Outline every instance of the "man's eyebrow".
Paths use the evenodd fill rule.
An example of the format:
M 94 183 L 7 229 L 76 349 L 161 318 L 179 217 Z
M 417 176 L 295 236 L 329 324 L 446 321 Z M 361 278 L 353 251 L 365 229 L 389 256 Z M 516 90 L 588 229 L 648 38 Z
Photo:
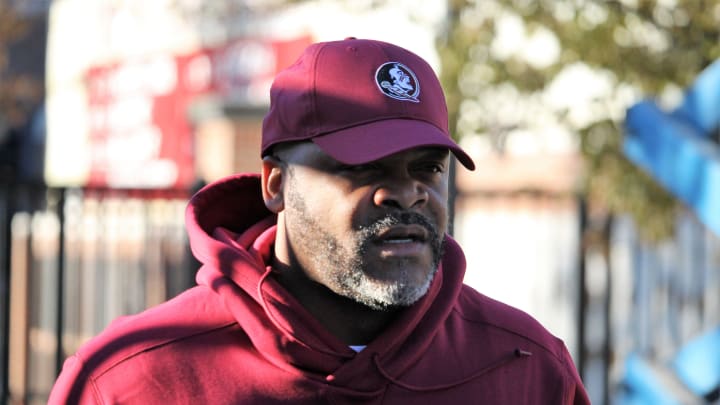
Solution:
M 450 153 L 450 150 L 445 148 L 429 148 L 427 149 L 423 149 L 421 152 L 420 156 L 426 158 L 434 158 L 443 159 L 447 157 Z

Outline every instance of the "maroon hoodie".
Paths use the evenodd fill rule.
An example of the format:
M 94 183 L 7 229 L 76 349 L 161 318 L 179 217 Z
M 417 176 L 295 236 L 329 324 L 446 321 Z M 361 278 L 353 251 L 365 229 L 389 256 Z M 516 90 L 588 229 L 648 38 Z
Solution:
M 275 233 L 275 217 L 266 209 L 261 198 L 259 178 L 255 175 L 236 175 L 207 186 L 191 200 L 186 217 L 192 250 L 203 265 L 197 275 L 198 286 L 163 304 L 139 314 L 118 319 L 67 360 L 51 394 L 49 404 L 272 404 L 276 403 L 315 404 L 590 404 L 566 347 L 527 314 L 486 297 L 462 284 L 466 261 L 460 248 L 449 236 L 441 267 L 426 296 L 400 314 L 397 321 L 357 354 L 330 333 L 272 278 L 269 264 Z

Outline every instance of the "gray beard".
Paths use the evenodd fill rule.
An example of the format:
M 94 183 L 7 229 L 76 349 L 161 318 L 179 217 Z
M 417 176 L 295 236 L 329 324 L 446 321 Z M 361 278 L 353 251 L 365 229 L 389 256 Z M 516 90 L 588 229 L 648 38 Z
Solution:
M 444 238 L 435 225 L 424 216 L 413 212 L 406 212 L 390 214 L 354 231 L 349 246 L 344 246 L 338 239 L 322 228 L 319 222 L 309 214 L 303 197 L 291 186 L 286 189 L 285 208 L 288 212 L 285 218 L 292 244 L 294 248 L 310 253 L 310 264 L 318 271 L 314 272 L 322 279 L 317 280 L 335 293 L 377 310 L 384 310 L 392 307 L 412 305 L 426 294 L 437 271 L 444 247 Z M 411 272 L 412 264 L 409 260 L 400 260 L 396 272 L 392 280 L 384 280 L 369 276 L 364 258 L 367 248 L 372 242 L 372 238 L 384 230 L 396 224 L 415 224 L 423 226 L 429 233 L 429 240 L 432 250 L 432 263 L 426 277 L 418 283 Z

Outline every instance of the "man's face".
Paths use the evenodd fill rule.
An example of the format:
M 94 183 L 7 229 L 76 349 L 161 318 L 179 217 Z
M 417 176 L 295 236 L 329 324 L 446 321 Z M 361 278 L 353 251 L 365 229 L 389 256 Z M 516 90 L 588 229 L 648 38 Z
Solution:
M 304 270 L 307 276 L 338 294 L 352 299 L 376 309 L 411 305 L 425 294 L 437 270 L 447 226 L 447 209 L 449 152 L 443 149 L 425 148 L 403 152 L 363 165 L 346 165 L 331 158 L 312 143 L 303 143 L 293 147 L 287 155 L 284 189 L 284 209 L 281 213 L 293 261 Z

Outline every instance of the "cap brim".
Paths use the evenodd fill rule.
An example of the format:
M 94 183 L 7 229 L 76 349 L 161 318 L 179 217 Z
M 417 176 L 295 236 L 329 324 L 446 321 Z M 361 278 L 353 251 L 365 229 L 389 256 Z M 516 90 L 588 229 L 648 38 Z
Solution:
M 396 153 L 420 147 L 439 147 L 449 149 L 467 169 L 474 170 L 475 164 L 468 154 L 464 151 L 450 138 L 443 131 L 431 124 L 423 121 L 407 119 L 388 119 L 356 126 L 312 138 L 313 142 L 334 159 L 347 164 L 362 164 L 381 159 Z

